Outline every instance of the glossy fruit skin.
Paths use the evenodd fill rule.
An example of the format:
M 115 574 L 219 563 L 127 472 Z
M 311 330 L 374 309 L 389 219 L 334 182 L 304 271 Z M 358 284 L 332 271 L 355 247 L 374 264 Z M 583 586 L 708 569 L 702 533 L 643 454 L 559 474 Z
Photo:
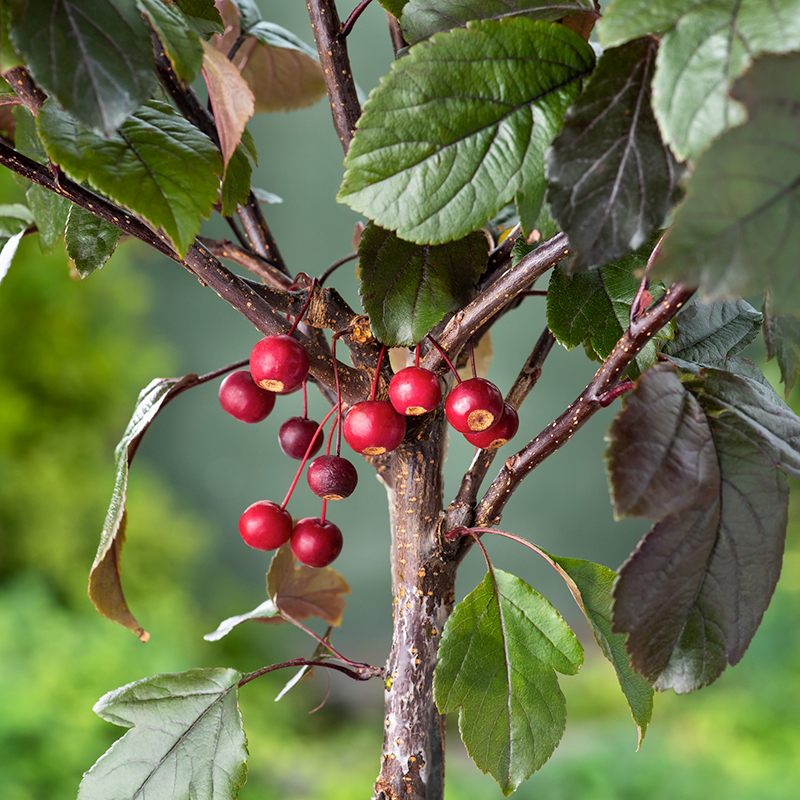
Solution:
M 252 424 L 264 420 L 273 410 L 275 402 L 275 394 L 260 387 L 254 382 L 249 371 L 245 370 L 240 370 L 227 375 L 219 386 L 219 399 L 221 407 L 230 415 L 241 422 Z
M 389 395 L 392 405 L 399 413 L 409 416 L 417 416 L 431 411 L 438 406 L 442 396 L 441 383 L 438 376 L 429 370 L 419 367 L 411 366 L 400 370 L 393 377 L 389 385 Z
M 309 361 L 305 350 L 299 342 L 287 335 L 276 335 L 263 338 L 252 349 L 250 359 L 250 371 L 255 382 L 262 388 L 278 394 L 287 394 L 298 390 L 308 375 Z
M 307 472 L 307 482 L 313 493 L 324 499 L 331 500 L 339 500 L 350 496 L 356 488 L 358 481 L 358 474 L 354 465 L 347 459 L 331 455 L 322 455 L 315 459 L 309 466 Z
M 342 429 L 343 435 L 352 449 L 364 455 L 373 456 L 394 450 L 404 439 L 406 428 L 406 421 L 404 416 L 398 413 L 389 401 L 366 400 L 356 404 L 348 411 L 344 419 Z
M 313 457 L 320 449 L 325 439 L 321 430 L 315 438 L 313 437 L 319 426 L 317 422 L 303 417 L 291 417 L 282 424 L 279 430 L 278 439 L 280 447 L 283 453 L 293 459 L 302 460 L 306 453 L 309 443 L 314 439 L 314 444 L 308 456 Z
M 519 427 L 519 419 L 516 409 L 509 403 L 505 401 L 503 411 L 497 423 L 487 430 L 474 433 L 464 434 L 466 440 L 477 447 L 484 449 L 495 449 L 505 444 L 516 435 Z
M 289 541 L 292 534 L 292 516 L 278 504 L 271 501 L 258 501 L 247 508 L 240 517 L 239 524 L 239 531 L 242 538 L 249 546 L 259 550 L 271 550 L 276 549 Z
M 296 523 L 293 529 L 290 542 L 292 551 L 296 558 L 302 563 L 308 566 L 317 568 L 326 567 L 336 559 L 342 550 L 343 538 L 340 529 L 334 524 L 329 521 L 318 518 L 303 518 Z
M 452 389 L 445 402 L 445 414 L 453 428 L 462 433 L 472 433 L 487 430 L 499 420 L 503 409 L 504 399 L 498 388 L 488 380 L 481 378 L 473 378 L 461 382 Z

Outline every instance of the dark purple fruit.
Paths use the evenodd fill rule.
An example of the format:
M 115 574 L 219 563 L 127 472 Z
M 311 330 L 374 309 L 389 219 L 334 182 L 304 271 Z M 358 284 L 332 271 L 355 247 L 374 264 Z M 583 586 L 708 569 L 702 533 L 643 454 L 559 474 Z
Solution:
M 278 436 L 279 444 L 283 453 L 291 458 L 302 460 L 305 455 L 309 445 L 313 438 L 314 444 L 309 454 L 309 458 L 316 454 L 322 446 L 324 438 L 321 430 L 315 435 L 319 426 L 317 422 L 303 417 L 291 417 L 281 425 Z
M 314 494 L 327 500 L 339 500 L 350 496 L 355 489 L 358 481 L 358 474 L 353 464 L 347 459 L 331 455 L 322 455 L 317 458 L 308 466 L 307 477 L 308 484 Z

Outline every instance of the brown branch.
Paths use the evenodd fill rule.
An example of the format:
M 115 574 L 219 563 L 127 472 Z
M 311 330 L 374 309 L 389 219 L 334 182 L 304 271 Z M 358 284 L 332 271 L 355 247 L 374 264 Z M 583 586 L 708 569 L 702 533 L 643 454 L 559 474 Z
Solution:
M 201 244 L 196 243 L 190 247 L 185 259 L 181 259 L 162 232 L 156 233 L 136 217 L 62 175 L 56 175 L 48 168 L 30 159 L 4 144 L 0 143 L 0 163 L 20 175 L 54 192 L 128 234 L 144 242 L 192 272 L 203 284 L 211 287 L 217 294 L 246 318 L 264 335 L 287 333 L 290 327 L 283 314 L 299 314 L 306 296 L 305 292 L 284 292 L 269 286 L 259 285 L 255 287 L 231 272 Z M 335 384 L 331 355 L 327 350 L 298 331 L 294 333 L 309 353 L 312 377 L 330 388 Z M 340 362 L 338 366 L 343 399 L 349 404 L 363 399 L 370 382 L 358 370 Z M 324 301 L 321 297 L 310 305 L 319 319 L 322 314 L 320 307 L 324 308 Z M 334 328 L 340 327 L 342 322 L 335 319 L 329 323 Z
M 329 99 L 334 127 L 346 154 L 361 111 L 347 50 L 346 37 L 341 35 L 341 24 L 334 0 L 307 0 L 307 6 Z
M 160 81 L 183 116 L 208 137 L 220 149 L 220 142 L 215 120 L 213 116 L 200 101 L 195 92 L 179 80 L 163 47 L 157 37 L 153 34 L 155 61 Z M 256 254 L 288 276 L 290 273 L 263 215 L 259 204 L 251 190 L 246 204 L 238 206 L 236 215 L 242 225 L 247 242 Z
M 47 95 L 36 85 L 27 69 L 23 66 L 16 66 L 6 71 L 2 76 L 9 84 L 14 91 L 30 111 L 35 115 L 41 107 L 47 98 Z
M 615 347 L 586 388 L 567 410 L 518 453 L 508 458 L 500 472 L 478 505 L 475 512 L 475 525 L 480 527 L 496 525 L 506 503 L 519 484 L 531 470 L 559 449 L 602 407 L 602 402 L 607 393 L 617 385 L 626 368 L 655 333 L 664 327 L 669 321 L 691 297 L 695 290 L 677 282 L 669 288 L 663 298 L 634 322 Z
M 387 15 L 391 41 L 392 43 L 395 58 L 400 50 L 408 46 L 406 40 L 405 42 L 399 22 L 396 17 L 387 11 Z
M 225 239 L 219 241 L 199 236 L 197 240 L 217 258 L 225 258 L 233 261 L 259 277 L 263 282 L 276 288 L 287 290 L 292 284 L 292 279 L 273 265 L 254 253 Z
M 483 291 L 469 304 L 455 314 L 445 327 L 438 339 L 439 343 L 452 358 L 460 351 L 469 338 L 531 286 L 543 274 L 570 254 L 569 244 L 566 234 L 559 233 L 522 258 L 515 267 L 508 269 L 495 280 L 490 287 Z M 443 369 L 444 363 L 441 354 L 432 347 L 421 361 L 421 366 L 436 371 Z
M 467 525 L 474 508 L 480 486 L 497 454 L 497 449 L 481 449 L 476 454 L 471 465 L 463 477 L 458 494 L 448 509 L 445 525 L 446 530 Z M 515 380 L 505 398 L 511 405 L 518 409 L 540 378 L 543 365 L 555 342 L 555 338 L 549 330 L 545 328 Z

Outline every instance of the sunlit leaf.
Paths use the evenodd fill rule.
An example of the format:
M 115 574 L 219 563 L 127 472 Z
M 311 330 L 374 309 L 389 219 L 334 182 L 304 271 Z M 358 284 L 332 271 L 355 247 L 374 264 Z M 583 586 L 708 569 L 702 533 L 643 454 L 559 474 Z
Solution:
M 159 675 L 129 684 L 106 695 L 95 705 L 94 711 L 105 720 L 131 729 L 104 754 L 84 776 L 79 789 L 78 800 L 111 800 L 115 798 L 191 798 L 195 800 L 235 800 L 247 776 L 247 746 L 238 705 L 238 683 L 243 674 L 231 669 L 195 669 L 183 673 Z
M 284 545 L 273 557 L 267 577 L 267 593 L 278 608 L 297 620 L 318 617 L 337 627 L 341 624 L 345 603 L 343 595 L 350 594 L 350 587 L 341 575 L 330 567 L 314 568 L 297 564 L 289 545 Z
M 762 294 L 766 286 L 772 287 L 775 313 L 800 309 L 800 283 L 797 279 L 797 265 L 800 261 L 800 150 L 796 147 L 800 136 L 800 54 L 764 57 L 736 84 L 735 95 L 747 105 L 749 121 L 725 133 L 699 158 L 687 188 L 687 199 L 679 208 L 654 265 L 654 273 L 701 286 L 712 300 L 730 295 Z
M 439 648 L 439 660 L 434 675 L 434 697 L 441 714 L 458 711 L 461 736 L 469 753 L 482 771 L 491 773 L 506 796 L 547 761 L 561 738 L 565 723 L 565 702 L 554 671 L 575 675 L 583 661 L 582 647 L 562 618 L 547 600 L 516 576 L 492 569 L 478 587 L 457 605 L 445 626 Z
M 50 156 L 76 181 L 87 180 L 98 190 L 164 230 L 184 257 L 200 228 L 202 218 L 208 216 L 217 197 L 222 164 L 220 153 L 210 140 L 168 104 L 152 99 L 126 121 L 118 133 L 108 138 L 98 136 L 83 128 L 70 116 L 48 101 L 37 116 L 37 128 Z M 185 169 L 188 162 L 194 166 L 191 170 Z
M 588 86 L 566 113 L 563 127 L 547 154 L 548 199 L 552 213 L 570 239 L 570 244 L 577 253 L 572 269 L 580 265 L 593 266 L 605 264 L 640 247 L 663 223 L 668 212 L 679 195 L 677 184 L 683 172 L 664 143 L 652 112 L 650 84 L 654 70 L 658 42 L 648 37 L 605 52 L 601 58 Z
M 19 243 L 24 235 L 24 228 L 17 233 L 8 237 L 0 237 L 0 283 L 4 279 L 10 267 L 17 250 Z
M 458 241 L 437 245 L 420 245 L 400 239 L 396 234 L 369 223 L 363 232 L 359 249 L 360 289 L 363 306 L 369 316 L 372 332 L 380 341 L 390 347 L 411 346 L 418 343 L 447 313 L 464 305 L 472 299 L 476 282 L 486 268 L 488 249 L 487 239 L 480 231 Z
M 96 269 L 102 268 L 114 252 L 121 235 L 121 230 L 80 207 L 73 205 L 70 209 L 65 234 L 67 252 L 81 277 L 85 278 Z
M 594 10 L 592 0 L 561 0 L 557 2 L 550 0 L 461 0 L 457 2 L 450 0 L 410 0 L 404 9 L 401 24 L 405 39 L 408 43 L 413 44 L 438 32 L 465 26 L 467 22 L 474 20 L 493 19 L 497 20 L 521 16 L 531 19 L 554 21 L 569 15 Z
M 89 576 L 89 597 L 101 614 L 131 630 L 145 642 L 150 636 L 139 624 L 131 612 L 125 599 L 120 577 L 120 565 L 121 553 L 125 538 L 127 516 L 126 502 L 129 468 L 142 437 L 159 411 L 173 396 L 196 380 L 197 375 L 189 375 L 182 378 L 153 380 L 140 394 L 134 412 L 123 437 L 115 450 L 116 476 L 111 501 L 104 524 L 100 542 Z
M 606 48 L 620 45 L 630 40 L 652 34 L 664 33 L 672 29 L 680 18 L 693 8 L 703 4 L 704 0 L 612 0 L 603 9 L 603 15 L 598 25 L 598 33 L 601 44 Z
M 392 69 L 366 103 L 344 164 L 348 168 L 337 198 L 407 241 L 436 244 L 458 239 L 477 229 L 514 198 L 526 198 L 522 223 L 527 231 L 535 222 L 538 211 L 530 201 L 544 186 L 543 154 L 559 126 L 563 112 L 577 93 L 579 81 L 595 66 L 593 52 L 583 39 L 562 26 L 520 18 L 501 21 L 483 21 L 437 35 L 412 47 L 407 55 L 393 63 Z
M 755 57 L 765 52 L 780 53 L 800 48 L 800 0 L 772 0 L 768 5 L 758 0 L 708 0 L 696 4 L 661 41 L 653 85 L 655 114 L 665 138 L 680 159 L 695 158 L 723 131 L 742 122 L 745 118 L 742 106 L 727 93 L 733 81 L 751 65 Z M 789 76 L 782 76 L 788 87 L 793 83 Z
M 12 42 L 27 59 L 27 65 L 38 84 L 85 126 L 99 133 L 112 134 L 139 105 L 147 99 L 155 83 L 152 45 L 147 29 L 135 3 L 125 0 L 16 0 L 12 10 Z
M 781 469 L 794 476 L 800 474 L 800 421 L 774 394 L 774 404 L 760 384 L 722 370 L 707 369 L 680 379 L 673 366 L 661 365 L 646 372 L 629 395 L 610 432 L 608 460 L 611 485 L 618 508 L 660 518 L 622 568 L 614 592 L 614 631 L 629 634 L 626 645 L 633 666 L 659 688 L 687 692 L 713 682 L 729 664 L 734 665 L 742 658 L 770 601 L 780 570 L 787 521 L 788 485 Z M 694 485 L 685 477 L 694 475 Z
M 189 26 L 186 18 L 178 6 L 166 4 L 161 0 L 136 0 L 138 6 L 147 17 L 163 45 L 178 78 L 189 86 L 200 72 L 203 60 L 203 48 L 196 32 Z
M 224 166 L 227 168 L 229 161 L 241 139 L 245 126 L 254 113 L 255 101 L 252 91 L 237 69 L 224 54 L 203 41 L 203 74 L 208 90 L 220 143 Z

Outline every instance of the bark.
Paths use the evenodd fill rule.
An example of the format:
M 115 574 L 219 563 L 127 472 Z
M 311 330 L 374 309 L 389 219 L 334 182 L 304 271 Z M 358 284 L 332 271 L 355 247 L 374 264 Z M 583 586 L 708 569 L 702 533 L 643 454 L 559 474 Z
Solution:
M 375 800 L 442 800 L 444 788 L 444 717 L 438 714 L 433 699 L 433 675 L 441 632 L 453 606 L 455 573 L 454 547 L 443 538 L 443 484 L 441 468 L 445 455 L 444 415 L 440 411 L 431 414 L 393 455 L 386 468 L 379 471 L 388 493 L 392 536 L 393 641 L 386 669 L 384 739 L 381 769 L 375 785 Z

